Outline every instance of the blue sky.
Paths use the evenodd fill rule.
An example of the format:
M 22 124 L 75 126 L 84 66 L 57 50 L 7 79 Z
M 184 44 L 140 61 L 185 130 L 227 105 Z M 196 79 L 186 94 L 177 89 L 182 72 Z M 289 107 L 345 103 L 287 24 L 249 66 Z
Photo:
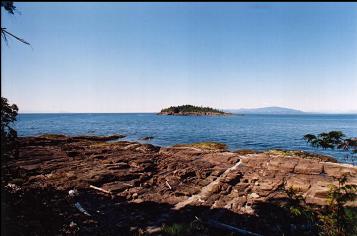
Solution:
M 274 106 L 283 106 L 307 111 L 340 112 L 357 111 L 357 3 L 14 3 L 21 14 L 11 15 L 1 10 L 2 27 L 30 42 L 33 48 L 10 39 L 8 46 L 2 41 L 1 45 L 2 69 L 1 73 L 2 95 L 18 105 L 21 112 L 152 112 L 171 105 L 189 104 L 210 106 L 218 108 L 232 108 Z

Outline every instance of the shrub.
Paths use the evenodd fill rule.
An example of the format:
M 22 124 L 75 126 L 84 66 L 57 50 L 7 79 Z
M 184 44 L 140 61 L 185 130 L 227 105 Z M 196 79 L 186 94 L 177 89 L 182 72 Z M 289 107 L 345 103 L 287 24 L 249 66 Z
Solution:
M 287 220 L 294 225 L 296 230 L 302 234 L 308 232 L 312 233 L 317 231 L 316 226 L 316 213 L 314 209 L 306 203 L 305 197 L 299 193 L 299 189 L 297 189 L 292 187 L 286 188 L 284 186 L 284 190 L 287 196 L 287 201 L 283 207 L 288 214 L 290 219 Z
M 339 186 L 331 185 L 328 195 L 327 205 L 323 207 L 312 207 L 307 204 L 304 197 L 298 193 L 298 190 L 293 188 L 284 188 L 288 201 L 284 207 L 289 214 L 293 222 L 306 225 L 311 233 L 315 232 L 319 235 L 324 236 L 340 236 L 357 235 L 357 208 L 349 207 L 346 204 L 357 199 L 356 189 L 357 191 L 357 185 L 346 184 L 347 178 L 348 177 L 344 176 L 338 179 Z
M 319 216 L 320 226 L 321 235 L 332 236 L 338 236 L 357 235 L 357 209 L 352 207 L 347 207 L 346 204 L 357 199 L 357 185 L 346 184 L 347 179 L 346 175 L 338 179 L 338 186 L 331 185 L 330 190 L 328 196 L 328 205 L 324 208 L 322 212 Z
M 7 152 L 12 145 L 14 141 L 17 136 L 17 132 L 13 127 L 12 129 L 12 124 L 16 121 L 16 117 L 18 112 L 18 107 L 14 104 L 10 105 L 7 99 L 2 97 L 1 98 L 1 149 L 2 153 Z

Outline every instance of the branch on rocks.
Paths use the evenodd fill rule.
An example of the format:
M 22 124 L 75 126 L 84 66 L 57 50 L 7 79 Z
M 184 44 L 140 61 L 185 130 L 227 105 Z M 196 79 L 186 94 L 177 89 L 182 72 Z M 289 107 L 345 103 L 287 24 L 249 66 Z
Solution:
M 166 183 L 167 187 L 171 190 L 172 188 L 168 182 L 167 180 Z
M 258 234 L 245 230 L 234 227 L 214 220 L 210 220 L 206 223 L 209 225 L 216 228 L 228 231 L 235 233 L 238 233 L 240 235 L 257 236 L 263 236 L 259 234 Z
M 96 190 L 109 194 L 111 194 L 111 192 L 102 188 L 97 187 L 92 185 L 89 186 L 89 187 Z
M 75 206 L 79 211 L 88 216 L 91 216 L 81 205 L 78 201 L 77 203 L 76 201 Z

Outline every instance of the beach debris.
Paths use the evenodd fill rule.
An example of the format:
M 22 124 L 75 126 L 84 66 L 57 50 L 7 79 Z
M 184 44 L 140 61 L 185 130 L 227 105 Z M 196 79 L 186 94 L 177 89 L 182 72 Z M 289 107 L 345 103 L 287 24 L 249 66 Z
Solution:
M 66 234 L 72 235 L 76 234 L 79 230 L 79 228 L 78 224 L 73 221 L 71 221 L 69 225 L 68 224 L 69 229 L 65 231 L 66 235 L 68 235 Z
M 88 216 L 91 216 L 81 205 L 78 201 L 77 203 L 76 201 L 75 206 L 79 211 Z
M 8 183 L 5 187 L 10 190 L 10 192 L 14 193 L 22 189 L 20 188 L 22 187 L 17 186 L 17 185 L 12 183 Z
M 126 186 L 133 187 L 135 185 L 127 183 L 121 183 Z
M 162 228 L 157 226 L 148 226 L 147 228 L 146 226 L 145 233 L 146 233 L 150 235 L 152 234 L 156 234 L 161 232 Z
M 109 194 L 111 194 L 111 192 L 102 188 L 97 187 L 92 185 L 89 186 L 89 187 L 96 190 Z
M 191 227 L 196 230 L 200 231 L 204 230 L 205 226 L 204 222 L 199 218 L 196 215 L 195 217 L 195 221 L 194 219 L 191 223 Z
M 172 188 L 166 179 L 166 184 L 169 189 L 171 190 Z
M 259 234 L 258 234 L 242 229 L 234 227 L 230 225 L 226 224 L 213 220 L 208 220 L 206 224 L 213 227 L 220 229 L 229 231 L 235 233 L 239 234 L 240 235 L 257 236 L 263 236 Z
M 71 191 L 70 189 L 68 193 L 70 197 L 74 197 L 79 195 L 79 191 L 78 193 L 77 189 L 72 189 Z
M 75 222 L 71 221 L 69 225 L 69 227 L 73 228 L 77 226 L 77 224 Z

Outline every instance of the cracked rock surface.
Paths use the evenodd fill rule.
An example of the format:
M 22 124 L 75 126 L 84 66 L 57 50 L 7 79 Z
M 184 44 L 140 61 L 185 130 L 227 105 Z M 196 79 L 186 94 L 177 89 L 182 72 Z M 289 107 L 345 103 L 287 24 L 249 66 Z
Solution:
M 106 138 L 74 137 L 59 136 L 50 138 L 38 137 L 20 138 L 17 156 L 2 164 L 3 173 L 2 188 L 8 183 L 15 184 L 24 192 L 55 191 L 54 199 L 58 198 L 58 208 L 68 209 L 62 215 L 61 227 L 67 224 L 75 225 L 69 220 L 80 221 L 80 233 L 88 234 L 104 230 L 107 234 L 117 233 L 124 227 L 157 226 L 174 219 L 175 211 L 185 211 L 184 216 L 193 217 L 196 210 L 203 208 L 214 217 L 223 220 L 231 214 L 255 216 L 254 205 L 281 198 L 285 195 L 281 190 L 284 185 L 296 188 L 305 196 L 308 203 L 325 205 L 328 192 L 331 184 L 337 184 L 337 178 L 347 173 L 349 184 L 357 184 L 357 167 L 346 164 L 323 162 L 318 159 L 279 155 L 272 153 L 249 153 L 229 152 L 223 149 L 209 150 L 190 146 L 164 147 L 125 141 L 106 142 Z M 86 210 L 93 213 L 92 219 L 85 219 L 73 206 L 73 201 L 65 194 L 72 189 L 77 189 L 80 193 L 78 199 Z M 240 226 L 259 231 L 265 227 L 256 228 L 241 220 Z M 92 189 L 90 185 L 100 188 L 107 192 L 103 192 Z M 229 214 L 222 214 L 222 209 L 229 211 Z M 355 201 L 352 205 L 357 206 Z

